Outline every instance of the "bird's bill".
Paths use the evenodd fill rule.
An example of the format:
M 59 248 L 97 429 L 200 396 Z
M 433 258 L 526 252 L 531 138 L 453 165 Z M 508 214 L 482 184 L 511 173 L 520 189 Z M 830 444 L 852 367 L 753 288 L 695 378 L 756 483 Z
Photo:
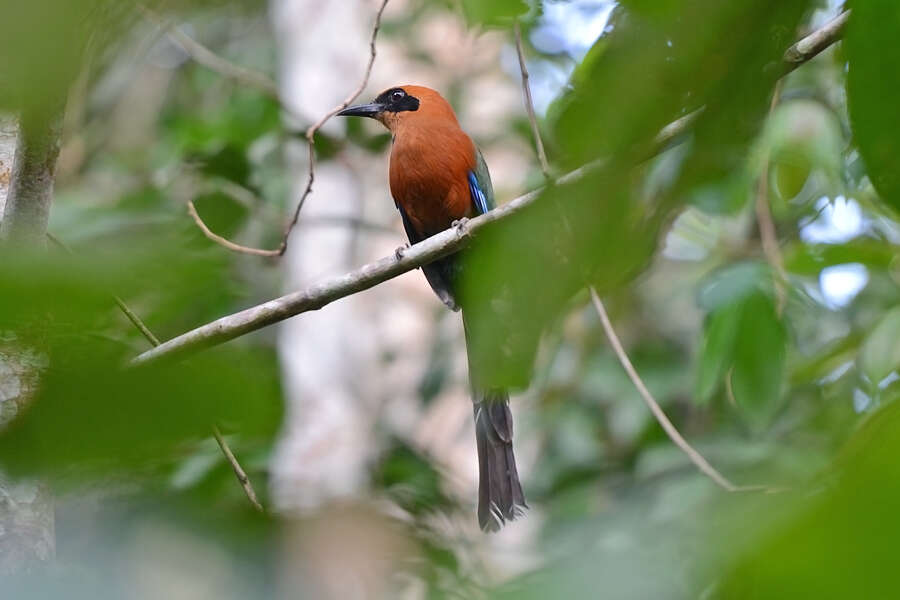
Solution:
M 348 107 L 337 113 L 337 116 L 350 116 L 373 117 L 384 111 L 385 107 L 379 103 L 371 103 L 367 104 L 362 104 Z

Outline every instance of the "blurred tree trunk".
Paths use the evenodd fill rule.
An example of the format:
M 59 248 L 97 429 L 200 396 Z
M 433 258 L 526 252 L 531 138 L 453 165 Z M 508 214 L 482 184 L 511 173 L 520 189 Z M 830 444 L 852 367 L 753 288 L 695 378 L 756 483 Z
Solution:
M 366 466 L 374 451 L 371 430 L 371 408 L 364 401 L 372 396 L 360 393 L 365 366 L 376 362 L 375 350 L 365 346 L 372 324 L 366 313 L 366 299 L 358 296 L 331 305 L 304 318 L 287 321 L 280 330 L 279 348 L 288 398 L 288 412 L 280 450 L 273 466 L 274 501 L 284 508 L 315 508 L 335 498 L 353 497 L 366 486 Z M 273 23 L 281 45 L 283 98 L 314 120 L 343 100 L 359 81 L 368 55 L 367 43 L 376 3 L 357 0 L 350 3 L 272 0 Z M 303 228 L 304 220 L 325 215 L 359 216 L 361 194 L 353 173 L 346 165 L 333 161 L 318 164 L 313 192 L 303 209 L 286 257 L 287 287 L 292 290 L 321 277 L 348 271 L 353 265 L 357 232 L 352 228 Z M 307 182 L 306 147 L 303 143 L 289 159 L 295 162 L 292 201 L 296 202 Z M 330 39 L 336 22 L 344 33 L 342 43 L 336 44 Z M 333 121 L 326 124 L 325 132 L 334 133 L 341 123 Z
M 45 246 L 56 161 L 59 153 L 61 112 L 25 109 L 17 126 L 16 119 L 0 116 L 0 206 L 3 217 L 0 223 L 0 242 L 9 246 L 18 245 Z M 54 515 L 53 499 L 45 483 L 34 481 L 12 481 L 0 473 L 0 576 L 30 571 L 53 557 L 55 550 Z M 18 344 L 14 333 L 0 331 L 0 429 L 12 420 L 31 400 L 36 390 L 44 359 L 41 353 Z

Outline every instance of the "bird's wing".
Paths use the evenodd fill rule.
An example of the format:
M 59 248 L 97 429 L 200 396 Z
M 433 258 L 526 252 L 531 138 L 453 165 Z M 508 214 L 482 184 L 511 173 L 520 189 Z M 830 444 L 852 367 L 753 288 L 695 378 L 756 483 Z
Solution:
M 459 307 L 453 295 L 451 284 L 453 277 L 452 269 L 454 265 L 451 257 L 447 257 L 421 267 L 428 282 L 441 301 L 452 310 L 457 311 Z M 411 245 L 425 239 L 417 233 L 401 205 L 396 203 L 397 208 L 401 215 L 403 224 Z
M 474 171 L 470 171 L 468 175 L 469 186 L 473 204 L 477 213 L 482 215 L 495 207 L 494 195 L 492 185 L 488 168 L 481 152 L 476 147 L 476 163 Z

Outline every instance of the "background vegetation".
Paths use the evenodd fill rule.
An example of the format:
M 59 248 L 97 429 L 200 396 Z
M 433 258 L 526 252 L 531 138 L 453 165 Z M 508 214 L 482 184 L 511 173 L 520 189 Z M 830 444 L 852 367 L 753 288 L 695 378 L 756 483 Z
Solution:
M 423 72 L 445 69 L 442 91 L 458 106 L 464 127 L 503 94 L 477 94 L 478 68 L 489 70 L 519 94 L 514 25 L 520 23 L 552 178 L 591 164 L 581 178 L 547 186 L 529 206 L 479 231 L 467 257 L 466 295 L 510 299 L 509 321 L 477 320 L 479 356 L 501 384 L 516 386 L 517 446 L 531 512 L 496 537 L 474 530 L 474 486 L 456 481 L 449 461 L 416 437 L 417 419 L 398 426 L 396 414 L 427 415 L 450 390 L 465 390 L 458 325 L 429 297 L 427 328 L 398 329 L 398 346 L 416 344 L 421 360 L 401 382 L 410 402 L 375 414 L 366 437 L 365 477 L 350 494 L 309 505 L 281 497 L 270 480 L 280 438 L 291 435 L 287 412 L 306 406 L 284 388 L 285 349 L 273 327 L 180 359 L 128 367 L 151 344 L 115 305 L 118 295 L 161 341 L 315 281 L 292 282 L 281 259 L 232 252 L 206 238 L 183 208 L 190 199 L 212 232 L 250 247 L 277 249 L 305 179 L 304 129 L 319 116 L 270 83 L 284 67 L 266 4 L 214 2 L 149 3 L 44 0 L 0 3 L 8 26 L 0 44 L 0 104 L 9 115 L 51 114 L 54 98 L 68 97 L 49 232 L 71 250 L 6 243 L 0 262 L 0 452 L 5 478 L 52 490 L 55 503 L 55 560 L 16 572 L 0 584 L 9 597 L 311 597 L 662 598 L 885 597 L 899 585 L 891 556 L 900 499 L 900 375 L 900 151 L 899 6 L 892 0 L 854 2 L 673 0 L 523 2 L 519 0 L 391 1 L 377 39 Z M 387 135 L 366 123 L 332 123 L 316 136 L 317 166 L 368 165 L 380 209 L 361 208 L 358 222 L 339 222 L 391 249 L 404 241 L 386 191 Z M 516 105 L 473 133 L 494 169 L 501 202 L 545 183 L 519 96 Z M 729 492 L 701 472 L 664 433 L 611 350 L 588 289 L 597 289 L 635 368 L 681 434 L 738 489 Z M 497 45 L 500 64 L 446 67 L 438 23 Z M 783 54 L 792 44 L 851 8 L 841 41 L 788 73 Z M 390 344 L 360 324 L 358 344 L 378 346 L 378 361 L 363 377 L 348 371 L 362 407 L 397 363 Z M 266 511 L 255 511 L 211 433 L 220 427 Z M 212 67 L 167 28 L 171 25 L 246 72 Z M 579 48 L 572 22 L 612 9 L 607 26 Z M 371 24 L 381 2 L 347 2 Z M 301 216 L 294 237 L 331 224 Z M 677 135 L 658 143 L 662 128 L 688 115 Z M 344 96 L 360 80 L 333 68 Z M 365 64 L 369 31 L 361 31 L 359 65 Z M 334 45 L 352 43 L 319 21 Z M 376 71 L 376 77 L 398 83 L 408 75 Z M 474 461 L 470 428 L 458 434 Z M 5 492 L 0 503 L 15 511 L 17 495 Z M 314 192 L 308 204 L 330 202 Z

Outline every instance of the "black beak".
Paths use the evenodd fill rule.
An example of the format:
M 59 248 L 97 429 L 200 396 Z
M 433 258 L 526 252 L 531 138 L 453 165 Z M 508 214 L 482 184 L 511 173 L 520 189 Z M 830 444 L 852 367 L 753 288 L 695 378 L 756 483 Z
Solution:
M 370 103 L 359 105 L 351 106 L 337 113 L 337 116 L 350 116 L 373 117 L 385 110 L 384 104 L 376 103 Z

